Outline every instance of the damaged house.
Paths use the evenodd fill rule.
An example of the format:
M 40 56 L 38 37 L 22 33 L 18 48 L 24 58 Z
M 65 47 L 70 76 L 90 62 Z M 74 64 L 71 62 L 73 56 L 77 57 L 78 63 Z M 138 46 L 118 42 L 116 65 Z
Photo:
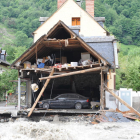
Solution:
M 105 106 L 105 99 L 104 84 L 110 89 L 115 89 L 115 69 L 118 68 L 117 42 L 113 35 L 112 37 L 109 32 L 104 29 L 105 17 L 94 17 L 94 0 L 86 0 L 86 11 L 81 8 L 81 4 L 79 0 L 76 2 L 73 0 L 57 0 L 58 4 L 58 10 L 50 17 L 40 17 L 39 22 L 40 20 L 41 24 L 36 31 L 33 32 L 34 40 L 34 44 L 15 61 L 11 66 L 13 68 L 18 70 L 19 74 L 19 87 L 21 79 L 25 79 L 27 84 L 26 103 L 27 104 L 33 105 L 32 110 L 36 107 L 38 101 L 44 99 L 49 99 L 55 97 L 60 94 L 65 93 L 77 93 L 84 96 L 89 97 L 91 101 L 100 102 L 102 108 L 106 107 Z M 30 85 L 36 83 L 39 89 L 37 92 L 33 92 L 30 87 Z M 20 99 L 20 93 L 18 98 Z
M 7 56 L 6 50 L 2 50 L 2 48 L 0 48 L 0 74 L 1 74 L 6 70 L 4 69 L 8 69 L 8 65 L 9 67 L 10 65 L 6 60 L 6 54 Z

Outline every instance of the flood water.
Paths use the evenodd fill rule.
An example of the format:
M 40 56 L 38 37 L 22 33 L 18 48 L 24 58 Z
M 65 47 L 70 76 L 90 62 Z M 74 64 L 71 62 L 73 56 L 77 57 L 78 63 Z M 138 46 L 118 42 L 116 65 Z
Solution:
M 88 124 L 84 124 L 80 122 L 64 122 L 66 123 L 60 122 L 51 122 L 43 121 L 37 122 L 21 121 L 18 121 L 14 122 L 0 123 L 0 140 L 123 140 L 127 139 L 140 140 L 140 123 L 138 122 L 118 123 L 102 123 L 94 125 Z

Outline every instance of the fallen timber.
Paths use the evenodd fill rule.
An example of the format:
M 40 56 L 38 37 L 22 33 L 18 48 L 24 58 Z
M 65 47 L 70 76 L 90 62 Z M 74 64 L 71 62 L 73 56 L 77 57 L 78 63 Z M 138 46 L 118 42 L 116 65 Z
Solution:
M 118 96 L 110 90 L 109 90 L 107 86 L 105 85 L 106 90 L 117 99 L 120 101 L 118 102 L 121 102 L 123 104 L 133 112 L 140 117 L 140 113 L 132 107 Z
M 41 91 L 38 96 L 31 109 L 28 115 L 29 118 L 32 113 L 34 109 L 42 95 L 45 89 L 50 81 L 50 79 L 47 79 Z M 53 68 L 50 74 L 50 76 L 52 76 L 54 72 L 54 68 Z

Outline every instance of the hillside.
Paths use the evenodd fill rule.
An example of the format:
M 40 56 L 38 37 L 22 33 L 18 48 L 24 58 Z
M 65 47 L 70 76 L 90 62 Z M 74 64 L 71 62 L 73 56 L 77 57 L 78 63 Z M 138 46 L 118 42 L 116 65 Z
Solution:
M 12 28 L 16 30 L 15 32 L 15 36 L 21 35 L 25 37 L 22 41 L 20 45 L 17 41 L 15 46 L 19 46 L 23 45 L 28 47 L 31 45 L 32 39 L 31 41 L 32 36 L 31 34 L 40 24 L 38 20 L 40 16 L 44 16 L 48 17 L 57 10 L 57 0 L 23 0 L 11 0 L 1 0 L 0 3 L 0 7 L 1 11 L 0 16 L 0 22 L 5 25 L 6 25 L 7 28 Z M 95 16 L 107 17 L 106 18 L 106 20 L 105 24 L 107 28 L 110 32 L 116 36 L 119 41 L 125 44 L 127 44 L 140 45 L 140 35 L 139 37 L 140 31 L 140 0 L 109 0 L 95 0 Z M 82 7 L 85 8 L 85 1 L 83 1 Z M 27 40 L 28 38 L 28 41 L 24 41 Z
M 15 38 L 15 30 L 13 29 L 8 28 L 2 24 L 0 22 L 0 47 L 3 47 L 9 45 L 14 46 Z

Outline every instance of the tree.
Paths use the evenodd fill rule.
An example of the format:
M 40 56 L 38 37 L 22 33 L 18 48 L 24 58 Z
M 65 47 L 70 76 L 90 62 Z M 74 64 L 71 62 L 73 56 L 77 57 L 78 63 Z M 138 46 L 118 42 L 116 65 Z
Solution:
M 12 70 L 8 69 L 10 70 L 5 70 L 5 72 L 3 72 L 0 76 L 0 82 L 1 80 L 0 85 L 0 98 L 3 94 L 4 93 L 8 90 L 12 89 L 15 90 L 14 86 L 12 86 L 16 83 L 8 82 L 12 80 L 17 80 L 18 76 L 17 70 L 12 69 L 14 70 Z
M 21 31 L 17 31 L 16 36 L 15 44 L 18 46 L 28 46 L 28 36 L 24 33 Z

